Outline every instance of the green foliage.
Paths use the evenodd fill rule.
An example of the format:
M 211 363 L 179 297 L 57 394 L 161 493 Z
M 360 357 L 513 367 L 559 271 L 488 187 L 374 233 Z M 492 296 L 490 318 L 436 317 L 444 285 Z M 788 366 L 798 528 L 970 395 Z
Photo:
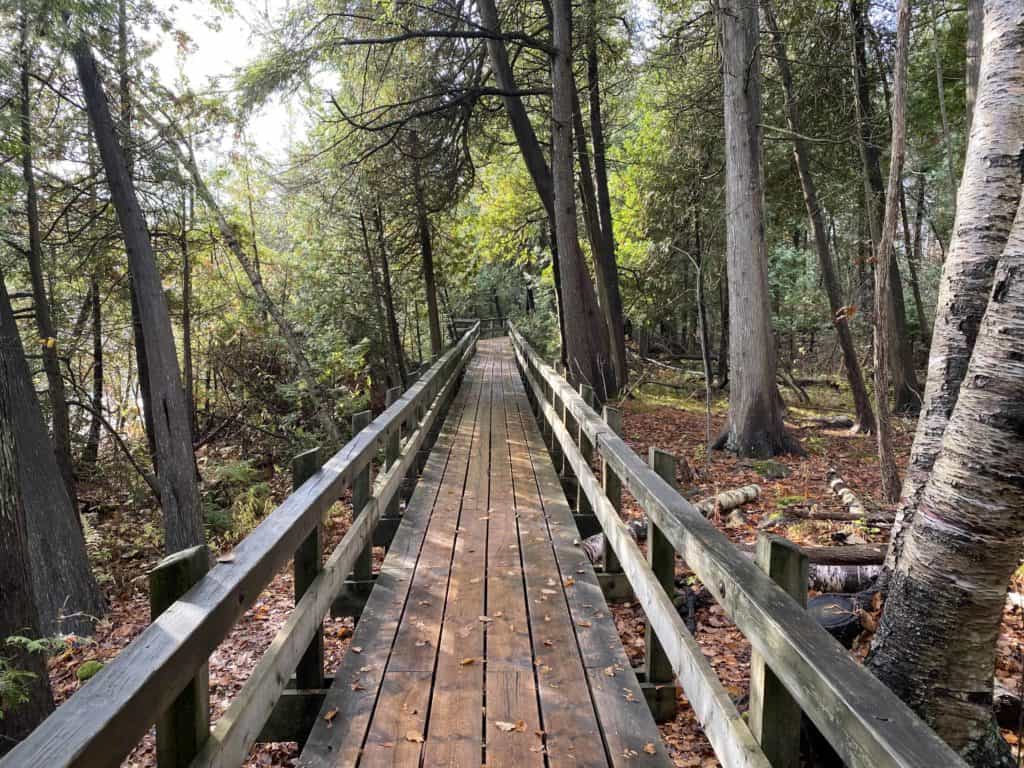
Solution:
M 87 681 L 96 675 L 104 667 L 103 663 L 97 660 L 88 660 L 77 667 L 75 674 L 77 679 L 81 682 Z
M 35 674 L 15 667 L 11 658 L 0 653 L 0 720 L 16 707 L 29 701 L 32 681 L 36 679 Z M 60 637 L 34 638 L 18 635 L 6 637 L 3 645 L 19 648 L 29 653 L 50 655 L 63 649 L 66 644 L 65 639 Z

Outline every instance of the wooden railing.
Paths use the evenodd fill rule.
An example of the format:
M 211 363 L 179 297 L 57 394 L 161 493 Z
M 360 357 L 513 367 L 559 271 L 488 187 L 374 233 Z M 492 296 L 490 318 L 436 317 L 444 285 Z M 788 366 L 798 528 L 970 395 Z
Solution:
M 469 328 L 478 323 L 480 324 L 480 338 L 484 339 L 507 335 L 507 318 L 503 317 L 491 317 L 489 318 L 452 318 L 452 326 L 455 330 L 456 335 L 461 335 Z
M 360 561 L 365 562 L 377 523 L 396 500 L 404 478 L 417 470 L 427 438 L 441 417 L 474 350 L 480 328 L 474 325 L 410 387 L 362 429 L 321 468 L 315 454 L 307 454 L 295 465 L 297 489 L 207 574 L 209 558 L 202 546 L 167 558 L 154 572 L 153 610 L 159 614 L 149 627 L 0 762 L 1 767 L 117 766 L 156 722 L 159 766 L 239 766 L 255 741 L 303 740 L 304 734 L 285 722 L 273 733 L 266 726 L 297 670 L 297 685 L 323 685 L 322 621 Z M 278 572 L 295 560 L 296 606 L 239 693 L 211 731 L 208 722 L 207 659 Z M 353 490 L 353 523 L 326 562 L 321 562 L 320 533 L 322 517 L 350 486 Z M 374 463 L 383 447 L 384 453 L 377 478 L 371 483 Z M 313 696 L 300 703 L 308 711 L 310 702 L 318 700 Z
M 799 549 L 773 537 L 760 539 L 756 564 L 734 547 L 724 535 L 675 489 L 671 462 L 653 449 L 650 467 L 616 434 L 614 414 L 607 408 L 604 419 L 590 405 L 589 387 L 578 392 L 536 353 L 513 326 L 510 333 L 521 374 L 558 470 L 573 474 L 579 492 L 578 511 L 596 516 L 616 563 L 645 613 L 654 637 L 648 639 L 648 674 L 659 674 L 650 664 L 667 665 L 680 683 L 721 763 L 726 766 L 798 766 L 801 713 L 807 717 L 849 767 L 901 766 L 957 768 L 967 765 L 922 721 L 805 612 L 807 563 Z M 670 595 L 676 553 L 682 558 L 752 645 L 749 727 L 677 612 Z M 627 488 L 649 519 L 648 558 L 643 555 L 617 511 L 620 488 Z M 590 465 L 596 459 L 604 477 L 599 479 Z

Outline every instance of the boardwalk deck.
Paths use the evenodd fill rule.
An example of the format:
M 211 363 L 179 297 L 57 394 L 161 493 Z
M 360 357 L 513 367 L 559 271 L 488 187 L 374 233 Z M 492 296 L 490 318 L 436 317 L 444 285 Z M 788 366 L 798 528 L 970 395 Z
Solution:
M 577 766 L 661 766 L 670 764 L 587 557 L 574 543 L 579 534 L 531 412 L 506 337 L 481 341 L 463 386 L 450 411 L 357 626 L 350 650 L 338 671 L 299 763 L 308 768 L 335 766 Z

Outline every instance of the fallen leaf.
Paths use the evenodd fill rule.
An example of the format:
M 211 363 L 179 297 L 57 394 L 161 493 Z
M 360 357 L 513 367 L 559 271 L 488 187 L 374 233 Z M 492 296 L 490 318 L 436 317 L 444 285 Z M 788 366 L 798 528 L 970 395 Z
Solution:
M 422 735 L 416 731 L 410 731 L 405 734 L 405 739 L 410 742 L 415 743 L 424 743 L 424 739 Z
M 657 750 L 653 743 L 647 743 L 643 748 L 643 752 L 652 755 L 656 754 Z
M 354 653 L 358 654 L 362 654 L 363 648 L 359 646 L 351 646 L 350 650 Z
M 333 708 L 327 711 L 323 717 L 323 719 L 329 723 L 335 718 L 338 712 L 337 708 Z
M 235 557 L 234 553 L 225 553 L 217 558 L 217 563 L 223 563 L 227 564 L 235 562 Z
M 465 657 L 460 661 L 460 665 L 465 666 L 471 665 L 475 663 L 477 659 L 473 657 Z

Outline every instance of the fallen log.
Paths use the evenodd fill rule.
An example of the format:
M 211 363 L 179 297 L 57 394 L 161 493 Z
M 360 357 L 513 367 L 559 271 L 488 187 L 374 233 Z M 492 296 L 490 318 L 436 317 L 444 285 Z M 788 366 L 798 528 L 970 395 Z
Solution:
M 835 468 L 830 468 L 827 474 L 827 480 L 829 488 L 837 496 L 838 496 L 850 514 L 862 518 L 867 516 L 867 511 L 858 498 L 846 484 L 841 476 Z
M 760 489 L 758 485 L 752 484 L 720 493 L 715 496 L 699 501 L 695 506 L 707 517 L 716 511 L 721 512 L 728 511 L 747 503 L 755 500 L 759 497 Z
M 853 544 L 840 546 L 801 546 L 802 551 L 807 555 L 811 563 L 824 566 L 843 566 L 854 565 L 858 566 L 881 565 L 884 561 L 886 553 L 887 545 L 883 544 Z

